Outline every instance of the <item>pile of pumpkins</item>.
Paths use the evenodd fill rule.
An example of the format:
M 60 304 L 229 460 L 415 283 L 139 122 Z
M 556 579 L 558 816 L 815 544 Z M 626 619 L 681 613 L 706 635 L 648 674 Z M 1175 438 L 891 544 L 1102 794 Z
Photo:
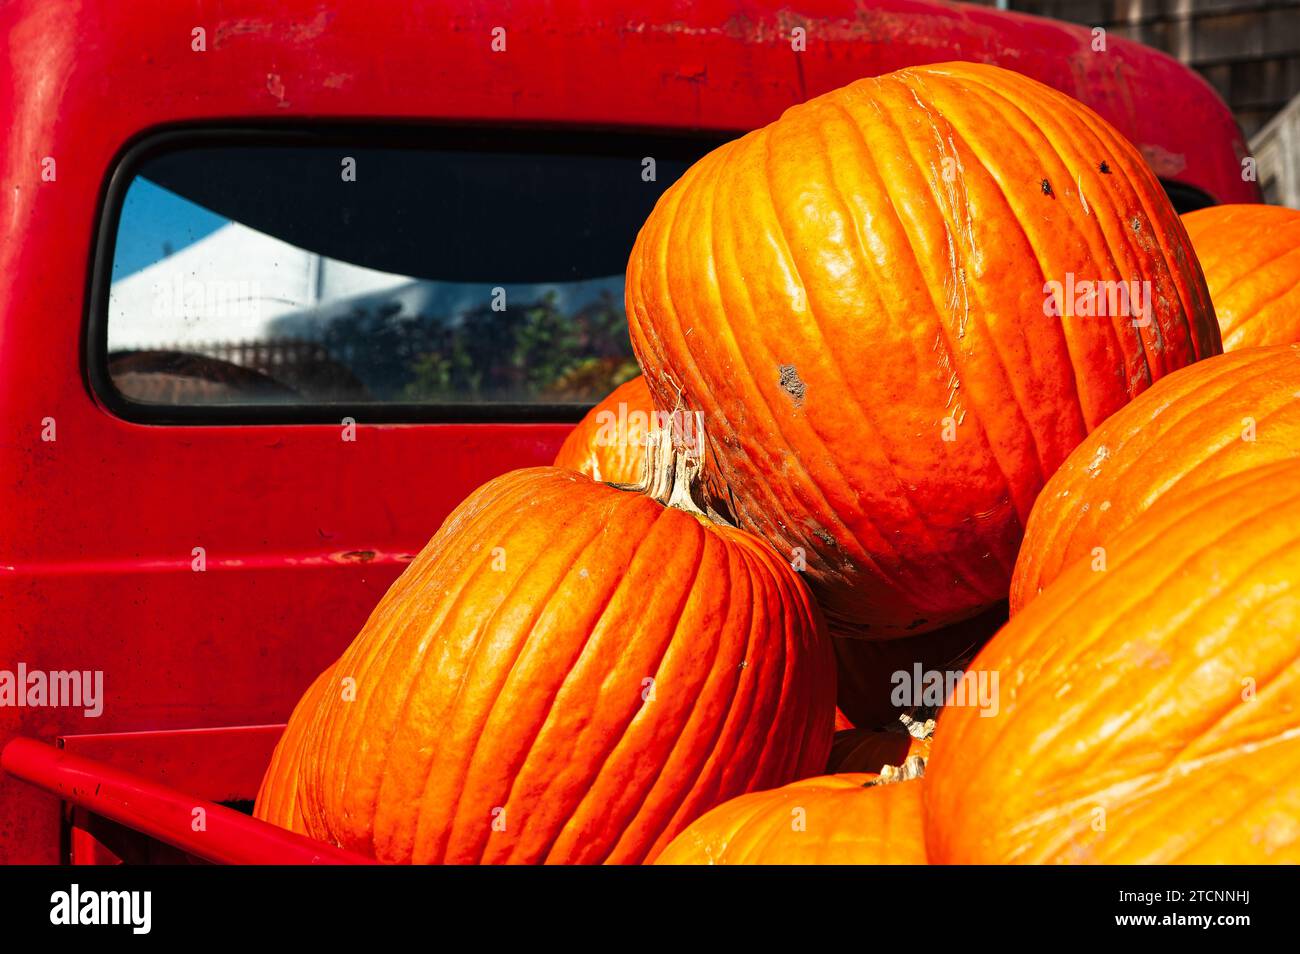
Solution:
M 1137 151 L 1100 117 L 1062 93 L 995 66 L 950 62 L 860 81 L 810 101 L 704 157 L 664 194 L 639 234 L 625 275 L 629 331 L 643 374 L 611 395 L 569 437 L 555 466 L 512 471 L 481 486 L 459 506 L 382 599 L 359 635 L 295 708 L 257 798 L 259 818 L 391 863 L 780 863 L 1298 862 L 1300 851 L 1300 213 L 1262 206 L 1209 209 L 1179 218 Z

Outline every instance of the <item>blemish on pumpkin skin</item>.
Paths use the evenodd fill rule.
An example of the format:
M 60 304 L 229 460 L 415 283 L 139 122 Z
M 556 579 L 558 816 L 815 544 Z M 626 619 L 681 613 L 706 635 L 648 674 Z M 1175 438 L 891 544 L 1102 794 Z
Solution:
M 1093 458 L 1085 468 L 1091 477 L 1096 477 L 1102 464 L 1110 455 L 1109 449 L 1106 445 L 1099 446 Z
M 779 373 L 779 386 L 793 399 L 795 406 L 801 406 L 804 400 L 806 392 L 806 386 L 800 377 L 795 366 L 791 365 L 782 365 L 778 367 Z

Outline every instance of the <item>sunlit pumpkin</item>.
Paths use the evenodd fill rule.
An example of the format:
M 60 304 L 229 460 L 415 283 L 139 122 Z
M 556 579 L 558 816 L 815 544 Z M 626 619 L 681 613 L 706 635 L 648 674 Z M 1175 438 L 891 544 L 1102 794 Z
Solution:
M 974 669 L 1001 675 L 1000 711 L 991 719 L 970 708 L 944 708 L 926 774 L 927 841 L 932 860 L 942 863 L 1064 862 L 1115 863 L 1300 863 L 1300 496 L 1300 462 L 1288 461 L 1246 471 L 1203 486 L 1173 490 L 1111 540 L 1109 567 L 1096 573 L 1086 564 L 1074 564 L 1001 630 L 973 663 Z
M 664 193 L 638 237 L 628 265 L 626 298 L 632 341 L 657 408 L 704 412 L 713 499 L 805 571 L 835 631 L 872 638 L 919 634 L 968 617 L 1004 599 L 1025 522 L 1041 486 L 1086 434 L 1165 374 L 1221 349 L 1218 328 L 1184 228 L 1139 152 L 1095 113 L 1062 93 L 1007 70 L 971 62 L 916 67 L 857 82 L 789 109 L 778 121 L 713 150 Z
M 1204 274 L 1219 323 L 1225 352 L 1242 348 L 1300 342 L 1300 210 L 1259 204 L 1214 206 L 1185 214 L 1182 218 Z
M 831 741 L 834 706 L 833 657 L 816 604 L 796 573 L 763 541 L 689 511 L 690 465 L 680 458 L 642 492 L 620 490 L 558 467 L 513 471 L 482 486 L 462 503 L 386 594 L 334 669 L 334 679 L 355 679 L 355 701 L 331 692 L 295 712 L 288 731 L 303 733 L 297 797 L 309 835 L 394 863 L 640 862 L 652 857 L 690 821 L 730 797 L 822 772 Z
M 643 463 L 646 457 L 645 439 L 650 427 L 653 410 L 644 376 L 637 376 L 617 388 L 591 410 L 567 437 L 555 459 L 554 465 L 578 471 L 600 481 L 623 484 L 635 484 L 641 479 Z
M 1266 463 L 1300 456 L 1300 344 L 1239 351 L 1216 357 L 1169 376 L 1105 422 L 1075 450 L 1048 483 L 1033 509 L 1011 587 L 1011 612 L 1016 613 L 1072 564 L 1082 560 L 1100 569 L 1107 565 L 1109 539 L 1172 488 L 1202 486 L 1223 476 Z
M 874 775 L 861 773 L 824 776 L 800 781 L 775 790 L 748 794 L 724 803 L 690 825 L 660 854 L 656 864 L 737 864 L 804 865 L 817 864 L 902 865 L 926 863 L 922 814 L 922 780 L 883 783 Z

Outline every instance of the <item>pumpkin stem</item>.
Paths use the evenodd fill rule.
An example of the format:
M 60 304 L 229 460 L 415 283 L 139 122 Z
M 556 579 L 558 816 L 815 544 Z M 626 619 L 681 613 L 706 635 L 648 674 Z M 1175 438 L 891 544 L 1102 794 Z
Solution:
M 906 714 L 901 714 L 900 720 L 907 732 L 912 738 L 922 741 L 929 740 L 933 735 L 936 725 L 934 718 L 920 719 L 915 719 Z
M 703 470 L 705 442 L 702 411 L 689 412 L 679 408 L 668 415 L 653 414 L 651 427 L 645 437 L 646 453 L 641 480 L 637 485 L 612 485 L 651 497 L 665 506 L 675 508 L 718 524 L 733 526 L 732 522 L 707 502 L 703 484 Z
M 693 497 L 693 489 L 699 485 L 702 468 L 702 456 L 697 449 L 678 440 L 675 425 L 667 429 L 655 427 L 647 435 L 646 471 L 643 476 L 640 491 L 663 504 L 703 517 L 708 516 Z
M 926 760 L 922 756 L 914 755 L 909 757 L 899 766 L 887 765 L 883 766 L 878 777 L 865 783 L 863 787 L 871 787 L 879 785 L 891 784 L 923 778 L 925 774 Z

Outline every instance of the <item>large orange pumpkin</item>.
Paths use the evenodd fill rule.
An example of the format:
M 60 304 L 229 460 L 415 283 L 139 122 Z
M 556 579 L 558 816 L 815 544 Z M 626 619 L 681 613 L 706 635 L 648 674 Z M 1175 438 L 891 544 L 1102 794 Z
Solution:
M 1096 429 L 1070 456 L 1045 487 L 1031 515 L 1011 586 L 1011 610 L 1015 614 L 1074 562 L 1084 560 L 1100 569 L 1106 565 L 1108 539 L 1172 488 L 1204 485 L 1218 478 L 1269 462 L 1300 456 L 1300 344 L 1240 351 L 1210 359 L 1169 376 Z
M 1300 342 L 1300 210 L 1266 205 L 1224 205 L 1186 213 L 1182 218 L 1205 276 L 1222 335 L 1224 350 Z
M 657 408 L 704 412 L 712 492 L 742 526 L 767 538 L 787 560 L 803 560 L 833 630 L 874 638 L 927 632 L 1004 600 L 1024 523 L 1043 483 L 1088 432 L 1166 373 L 1220 350 L 1218 328 L 1184 228 L 1140 154 L 1100 117 L 1069 97 L 1012 72 L 970 62 L 912 68 L 861 81 L 793 107 L 774 123 L 715 149 L 665 192 L 638 237 L 627 270 L 627 307 L 632 340 Z M 1101 301 L 1083 293 L 1100 282 L 1138 283 L 1125 315 L 1117 283 Z
M 814 599 L 793 570 L 762 540 L 686 511 L 685 484 L 670 478 L 652 488 L 661 498 L 608 486 L 556 467 L 511 472 L 486 484 L 466 499 L 385 595 L 361 632 L 334 667 L 334 679 L 355 679 L 355 701 L 324 692 L 312 710 L 296 710 L 289 731 L 305 718 L 297 797 L 309 834 L 391 863 L 639 862 L 654 856 L 684 826 L 721 800 L 821 772 L 831 743 L 834 697 L 833 658 Z
M 1171 492 L 1111 541 L 1109 569 L 1095 573 L 1084 563 L 1070 568 L 994 637 L 972 668 L 1000 675 L 1000 711 L 991 719 L 970 708 L 944 707 L 926 775 L 927 840 L 932 859 L 942 863 L 1048 862 L 1181 863 L 1300 862 L 1300 485 L 1300 462 L 1288 461 L 1236 474 L 1208 485 Z
M 797 782 L 775 790 L 748 794 L 724 803 L 693 823 L 672 842 L 657 859 L 656 864 L 866 864 L 926 864 L 922 810 L 922 781 L 879 783 L 876 776 L 864 773 L 823 776 Z
M 652 424 L 653 408 L 644 376 L 637 376 L 617 388 L 591 410 L 567 437 L 555 458 L 554 465 L 578 471 L 599 481 L 632 485 L 640 481 L 646 456 L 645 441 Z

